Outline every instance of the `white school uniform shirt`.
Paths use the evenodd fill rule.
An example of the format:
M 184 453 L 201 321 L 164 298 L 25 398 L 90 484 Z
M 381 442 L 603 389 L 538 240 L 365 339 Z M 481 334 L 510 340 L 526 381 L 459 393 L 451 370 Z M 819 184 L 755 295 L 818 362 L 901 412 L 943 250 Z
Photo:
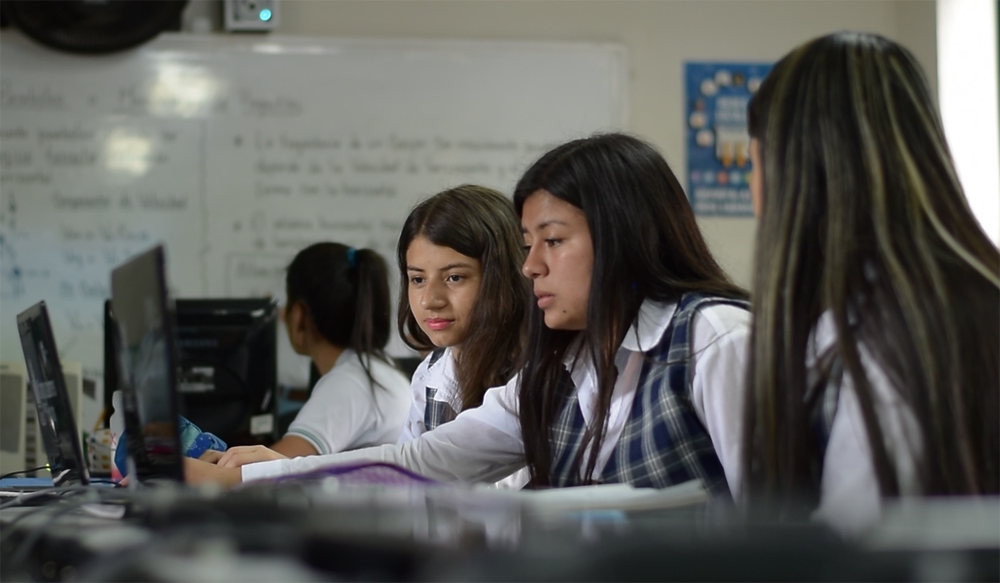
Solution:
M 346 349 L 338 358 L 333 368 L 319 379 L 310 397 L 291 424 L 287 433 L 306 440 L 322 455 L 396 442 L 398 438 L 409 410 L 408 381 L 404 375 L 388 363 L 376 358 L 370 359 L 370 369 L 377 384 L 373 388 L 366 374 L 359 356 L 353 349 Z
M 462 412 L 462 406 L 455 365 L 455 353 L 448 346 L 432 366 L 433 353 L 428 355 L 415 370 L 411 383 L 411 392 L 412 398 L 410 412 L 397 443 L 403 444 L 426 433 L 425 417 L 427 402 L 427 387 L 436 389 L 433 400 L 446 403 L 457 413 Z M 497 482 L 495 486 L 500 489 L 522 489 L 528 482 L 531 476 L 526 467 Z
M 404 444 L 386 445 L 337 455 L 311 456 L 249 464 L 242 467 L 242 480 L 247 481 L 273 476 L 300 473 L 333 464 L 362 460 L 391 462 L 433 479 L 444 481 L 495 482 L 526 464 L 518 417 L 517 376 L 506 385 L 487 390 L 482 406 L 460 413 L 454 420 Z M 726 474 L 727 481 L 735 494 L 740 483 L 740 450 L 745 368 L 750 317 L 748 311 L 733 306 L 720 304 L 705 307 L 694 316 L 692 336 L 692 403 L 699 419 L 705 426 Z M 642 304 L 637 318 L 618 350 L 619 374 L 613 392 L 606 434 L 594 473 L 599 475 L 617 444 L 631 409 L 644 357 L 643 352 L 655 346 L 665 332 L 676 309 L 676 303 L 661 303 L 648 300 Z M 577 389 L 581 410 L 587 423 L 593 423 L 593 409 L 597 394 L 596 376 L 589 359 L 580 359 L 570 372 Z
M 882 503 L 870 445 L 853 381 L 845 369 L 823 463 L 823 471 L 820 486 L 820 503 L 813 516 L 845 535 L 859 534 L 875 524 L 880 519 Z M 916 417 L 891 384 L 888 377 L 869 351 L 862 346 L 859 350 L 862 364 L 873 393 L 873 400 L 888 456 L 896 469 L 901 497 L 919 496 L 922 492 L 917 469 L 923 446 Z M 825 313 L 817 324 L 807 352 L 807 365 L 814 363 L 816 358 L 836 342 L 836 332 L 831 313 Z

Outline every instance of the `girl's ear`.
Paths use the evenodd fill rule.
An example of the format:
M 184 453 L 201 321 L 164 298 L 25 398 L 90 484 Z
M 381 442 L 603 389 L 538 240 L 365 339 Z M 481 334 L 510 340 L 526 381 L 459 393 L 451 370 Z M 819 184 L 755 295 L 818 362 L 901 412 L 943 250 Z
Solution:
M 307 320 L 306 313 L 304 305 L 300 302 L 294 302 L 286 307 L 284 311 L 284 319 L 290 342 L 293 348 L 297 350 L 305 349 L 307 334 Z

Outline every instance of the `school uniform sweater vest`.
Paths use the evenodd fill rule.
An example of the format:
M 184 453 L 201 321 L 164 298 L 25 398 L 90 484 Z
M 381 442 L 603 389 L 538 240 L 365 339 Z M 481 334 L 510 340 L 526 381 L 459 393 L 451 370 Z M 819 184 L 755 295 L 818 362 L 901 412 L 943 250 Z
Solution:
M 814 452 L 810 460 L 810 473 L 814 507 L 818 505 L 825 457 L 839 403 L 840 391 L 843 378 L 843 365 L 839 354 L 832 350 L 819 358 L 807 374 L 807 388 L 805 398 L 805 406 L 809 416 L 809 423 Z
M 668 326 L 657 345 L 644 353 L 646 360 L 641 370 L 631 411 L 623 429 L 620 438 L 607 463 L 595 480 L 599 483 L 626 483 L 636 487 L 665 488 L 699 478 L 712 495 L 731 496 L 722 467 L 707 430 L 697 416 L 691 400 L 691 340 L 694 317 L 698 310 L 711 305 L 726 304 L 749 309 L 747 302 L 690 293 L 683 295 Z M 584 447 L 585 423 L 575 390 L 571 388 L 551 433 L 550 444 L 553 461 L 550 482 L 553 486 L 564 487 L 592 483 L 581 480 L 579 469 L 573 463 Z M 586 467 L 587 459 L 581 456 L 581 466 Z M 568 373 L 564 378 L 571 383 Z
M 425 388 L 425 402 L 424 421 L 425 431 L 430 431 L 439 426 L 455 419 L 457 413 L 449 403 L 435 400 L 435 397 L 440 387 L 428 387 Z M 432 353 L 428 368 L 429 369 L 436 365 L 444 354 L 445 350 L 439 350 Z

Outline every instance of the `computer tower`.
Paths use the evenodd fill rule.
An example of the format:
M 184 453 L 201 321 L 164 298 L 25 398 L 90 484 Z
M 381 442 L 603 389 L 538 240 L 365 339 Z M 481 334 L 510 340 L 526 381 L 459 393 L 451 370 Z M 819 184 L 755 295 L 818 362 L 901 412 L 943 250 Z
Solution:
M 81 444 L 85 439 L 85 434 L 88 435 L 93 431 L 95 424 L 101 416 L 103 407 L 100 395 L 102 384 L 100 380 L 85 372 L 81 363 L 69 361 L 62 364 L 63 374 L 67 387 L 76 425 L 80 434 Z
M 178 388 L 181 398 L 181 412 L 198 427 L 223 439 L 229 446 L 258 444 L 269 445 L 278 438 L 277 399 L 277 306 L 274 300 L 239 298 L 177 299 L 175 303 L 176 334 L 179 357 Z
M 1 362 L 0 367 L 0 473 L 5 474 L 38 466 L 26 466 L 26 401 L 29 390 L 27 371 L 23 362 Z

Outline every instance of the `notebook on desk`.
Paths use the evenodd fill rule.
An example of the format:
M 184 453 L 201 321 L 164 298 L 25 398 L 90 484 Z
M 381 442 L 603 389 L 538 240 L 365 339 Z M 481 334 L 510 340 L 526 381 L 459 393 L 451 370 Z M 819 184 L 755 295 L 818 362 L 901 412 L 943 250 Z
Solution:
M 6 481 L 0 488 L 7 496 L 54 487 L 62 487 L 89 484 L 90 479 L 87 465 L 84 458 L 67 388 L 58 355 L 54 336 L 45 302 L 39 302 L 17 315 L 17 324 L 38 422 L 39 432 L 47 457 L 51 479 L 39 478 L 32 480 Z
M 111 327 L 121 390 L 130 476 L 135 476 L 140 484 L 160 481 L 183 482 L 183 465 L 179 421 L 179 400 L 177 386 L 177 359 L 172 312 L 167 292 L 164 247 L 157 246 L 117 267 L 111 273 L 111 307 L 115 324 Z

